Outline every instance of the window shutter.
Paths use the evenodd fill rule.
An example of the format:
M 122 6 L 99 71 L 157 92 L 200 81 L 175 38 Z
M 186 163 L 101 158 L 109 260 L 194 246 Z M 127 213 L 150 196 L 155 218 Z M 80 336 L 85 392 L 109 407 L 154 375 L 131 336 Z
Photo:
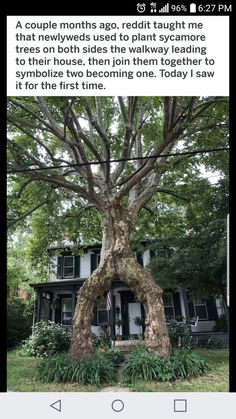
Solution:
M 97 305 L 95 305 L 93 312 L 93 318 L 91 324 L 91 325 L 96 326 L 97 326 Z
M 193 302 L 190 302 L 188 303 L 189 311 L 190 318 L 194 318 L 195 316 L 195 314 Z
M 91 253 L 91 275 L 92 273 L 96 268 L 97 266 L 97 255 L 93 253 Z
M 216 320 L 218 319 L 218 315 L 216 305 L 215 299 L 216 298 L 212 297 L 207 300 L 206 301 L 207 308 L 209 320 Z
M 142 252 L 137 252 L 137 261 L 143 268 L 143 256 Z
M 179 292 L 173 292 L 173 299 L 175 314 L 175 316 L 181 316 L 182 314 L 180 302 L 180 299 Z
M 187 299 L 188 303 L 189 313 L 190 319 L 195 317 L 195 312 L 194 308 L 193 301 L 191 301 L 191 296 L 190 298 L 189 292 L 185 293 L 187 294 Z
M 78 255 L 73 256 L 75 257 L 75 266 L 74 273 L 74 277 L 80 277 L 80 256 Z
M 155 257 L 156 255 L 155 251 L 154 250 L 150 250 L 150 257 L 151 259 Z
M 55 323 L 61 323 L 61 316 L 62 302 L 61 298 L 58 297 L 57 300 L 57 306 L 55 310 Z
M 57 278 L 62 278 L 62 264 L 63 258 L 62 256 L 58 256 L 57 261 Z

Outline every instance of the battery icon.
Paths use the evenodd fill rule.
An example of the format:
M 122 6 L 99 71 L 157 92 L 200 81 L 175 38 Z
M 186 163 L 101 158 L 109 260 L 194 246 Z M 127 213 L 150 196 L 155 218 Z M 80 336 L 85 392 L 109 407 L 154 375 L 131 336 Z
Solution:
M 195 3 L 191 3 L 190 6 L 190 13 L 196 13 L 196 4 Z

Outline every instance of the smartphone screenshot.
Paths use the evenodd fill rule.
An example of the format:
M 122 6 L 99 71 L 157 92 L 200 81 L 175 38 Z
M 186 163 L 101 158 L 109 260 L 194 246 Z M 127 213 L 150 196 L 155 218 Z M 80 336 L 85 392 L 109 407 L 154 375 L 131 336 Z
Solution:
M 121 10 L 116 4 L 112 11 L 99 5 L 83 7 L 79 14 L 46 15 L 7 14 L 7 132 L 6 139 L 7 161 L 7 268 L 6 291 L 2 306 L 6 305 L 7 344 L 2 346 L 0 412 L 2 418 L 36 419 L 60 417 L 113 418 L 197 418 L 212 414 L 215 419 L 235 417 L 234 349 L 232 296 L 230 278 L 230 207 L 229 203 L 230 105 L 230 39 L 233 5 L 229 3 L 136 1 Z

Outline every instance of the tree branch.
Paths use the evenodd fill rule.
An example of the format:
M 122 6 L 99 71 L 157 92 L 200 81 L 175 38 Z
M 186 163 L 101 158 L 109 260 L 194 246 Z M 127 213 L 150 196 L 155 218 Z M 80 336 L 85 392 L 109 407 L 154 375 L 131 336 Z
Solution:
M 165 139 L 169 130 L 170 124 L 170 98 L 168 97 L 164 97 L 163 103 L 164 111 L 164 115 L 163 132 L 163 138 Z
M 123 159 L 128 159 L 131 155 L 131 153 L 136 137 L 146 121 L 146 120 L 148 116 L 145 118 L 143 118 L 142 122 L 138 127 L 137 129 L 131 137 L 131 138 L 125 135 L 125 139 L 123 143 L 123 147 L 121 158 Z M 125 160 L 120 162 L 119 162 L 116 168 L 112 174 L 111 177 L 113 185 L 117 180 L 121 174 L 124 169 L 126 162 Z M 116 186 L 120 186 L 127 181 L 123 182 Z
M 157 188 L 156 192 L 158 193 L 159 192 L 168 194 L 173 196 L 179 199 L 184 200 L 184 201 L 189 203 L 190 201 L 190 199 L 182 196 L 169 189 L 163 188 Z
M 70 214 L 66 215 L 66 218 L 74 218 L 78 219 L 83 213 L 92 209 L 96 209 L 94 205 L 89 205 L 84 207 L 79 211 L 79 212 L 73 215 Z
M 74 191 L 75 193 L 84 198 L 93 204 L 97 207 L 99 207 L 100 203 L 100 199 L 97 197 L 91 197 L 87 191 L 83 188 L 65 179 L 58 178 L 56 175 L 49 175 L 51 176 L 46 175 L 41 172 L 36 172 L 32 170 L 26 171 L 27 172 L 22 172 L 22 176 L 29 178 L 33 180 L 41 180 L 46 182 L 47 183 L 70 190 Z M 23 168 L 17 165 L 9 164 L 8 166 L 9 172 L 14 171 L 20 170 Z
M 135 156 L 138 157 L 142 157 L 142 148 L 141 137 L 141 133 L 142 132 L 138 131 L 135 141 Z M 139 193 L 140 185 L 140 183 L 135 184 L 129 193 L 129 197 L 128 201 L 131 202 L 135 199 L 136 199 Z M 144 107 L 145 106 L 141 105 L 138 117 L 138 127 L 142 126 L 144 117 Z M 137 171 L 141 170 L 143 163 L 141 159 L 136 161 L 136 162 Z
M 94 118 L 91 110 L 86 100 L 84 99 L 83 98 L 84 105 L 90 124 L 94 127 L 98 134 L 101 139 L 104 146 L 104 151 L 105 151 L 103 155 L 106 161 L 106 183 L 108 188 L 110 184 L 110 145 L 109 140 L 106 135 L 103 127 L 102 116 L 101 106 L 100 99 L 99 97 L 95 97 L 96 108 L 97 110 L 98 121 Z
M 36 206 L 22 214 L 21 216 L 16 219 L 12 219 L 10 218 L 6 220 L 11 223 L 8 224 L 8 226 L 9 228 L 16 224 L 23 219 L 30 215 L 38 209 L 44 205 L 49 203 L 49 200 L 47 199 L 42 202 L 36 205 Z
M 14 104 L 15 106 L 19 107 L 23 110 L 27 112 L 28 114 L 32 116 L 37 120 L 39 121 L 46 127 L 51 131 L 52 128 L 50 124 L 49 124 L 42 118 L 36 113 L 32 111 L 25 106 L 21 103 L 18 102 L 13 99 L 10 99 L 10 102 Z
M 70 114 L 71 107 L 70 106 L 69 110 L 65 109 L 63 109 L 65 120 L 65 126 L 67 126 L 72 136 L 76 143 L 76 145 L 72 146 L 78 167 L 79 172 L 87 179 L 89 195 L 90 193 L 92 197 L 95 195 L 94 186 L 94 180 L 92 172 L 91 167 L 88 163 L 89 163 L 87 158 L 85 152 L 83 145 L 82 145 L 77 133 L 73 118 Z M 80 168 L 80 167 L 81 162 L 85 164 L 85 166 Z M 77 156 L 77 150 L 79 154 Z
M 95 146 L 86 135 L 82 129 L 78 119 L 75 114 L 72 108 L 71 111 L 70 110 L 74 122 L 79 136 L 81 138 L 91 151 L 99 162 L 103 161 L 102 160 L 102 158 L 98 152 Z
M 168 136 L 167 139 L 163 140 L 157 147 L 156 146 L 150 156 L 148 157 L 146 162 L 139 171 L 136 171 L 132 178 L 129 178 L 118 193 L 117 194 L 117 198 L 120 199 L 127 194 L 132 187 L 138 182 L 146 176 L 152 170 L 156 163 L 158 157 L 155 157 L 159 155 L 165 150 L 172 140 L 172 136 Z
M 128 122 L 128 118 L 125 107 L 124 102 L 122 97 L 118 97 L 118 101 L 120 106 L 121 113 L 123 120 L 125 127 Z

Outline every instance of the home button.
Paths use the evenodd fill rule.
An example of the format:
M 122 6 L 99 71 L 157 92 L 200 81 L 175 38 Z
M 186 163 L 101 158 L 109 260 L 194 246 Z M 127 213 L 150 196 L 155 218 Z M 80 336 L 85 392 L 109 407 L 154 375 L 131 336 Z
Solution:
M 122 400 L 118 399 L 117 399 L 113 401 L 111 405 L 112 409 L 116 412 L 121 412 L 124 408 L 124 404 Z

